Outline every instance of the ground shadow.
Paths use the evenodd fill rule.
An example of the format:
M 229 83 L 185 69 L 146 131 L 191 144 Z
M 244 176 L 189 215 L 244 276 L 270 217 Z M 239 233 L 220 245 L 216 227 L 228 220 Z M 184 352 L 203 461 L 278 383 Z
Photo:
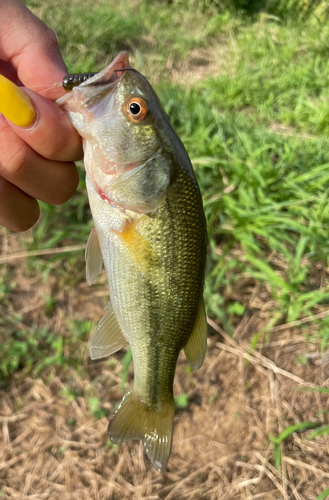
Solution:
M 323 0 L 314 0 L 307 4 L 301 0 L 294 0 L 290 1 L 282 0 L 233 0 L 232 3 L 236 9 L 252 16 L 261 12 L 265 12 L 285 19 L 289 15 L 290 17 L 292 13 L 294 17 L 303 18 L 309 17 L 310 15 L 315 13 L 318 8 L 323 5 Z

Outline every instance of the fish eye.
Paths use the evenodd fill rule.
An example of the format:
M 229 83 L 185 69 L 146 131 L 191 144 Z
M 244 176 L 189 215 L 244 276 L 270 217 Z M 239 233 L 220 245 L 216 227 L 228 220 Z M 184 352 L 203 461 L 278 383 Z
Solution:
M 134 102 L 132 102 L 129 107 L 130 112 L 134 115 L 138 115 L 140 113 L 141 109 L 140 105 L 138 103 Z
M 148 107 L 146 102 L 141 98 L 134 97 L 127 102 L 126 107 L 126 113 L 128 118 L 133 122 L 139 122 L 141 121 L 147 116 L 148 112 Z

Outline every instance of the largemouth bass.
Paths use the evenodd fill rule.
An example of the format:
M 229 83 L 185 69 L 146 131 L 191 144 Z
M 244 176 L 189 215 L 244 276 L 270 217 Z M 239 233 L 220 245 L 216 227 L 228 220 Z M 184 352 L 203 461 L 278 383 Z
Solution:
M 156 94 L 146 78 L 129 66 L 128 54 L 122 51 L 107 68 L 75 88 L 59 102 L 68 113 L 74 126 L 83 138 L 87 188 L 94 224 L 86 249 L 86 267 L 87 279 L 90 285 L 100 273 L 104 262 L 109 284 L 110 303 L 91 341 L 90 351 L 92 359 L 108 356 L 130 343 L 134 365 L 134 386 L 124 397 L 108 425 L 112 443 L 121 443 L 134 439 L 141 439 L 148 457 L 157 471 L 163 471 L 169 459 L 172 445 L 174 411 L 173 382 L 179 352 L 182 348 L 192 369 L 198 369 L 203 363 L 206 347 L 206 318 L 203 297 L 203 291 L 206 255 L 206 227 L 200 191 L 186 150 L 175 132 Z

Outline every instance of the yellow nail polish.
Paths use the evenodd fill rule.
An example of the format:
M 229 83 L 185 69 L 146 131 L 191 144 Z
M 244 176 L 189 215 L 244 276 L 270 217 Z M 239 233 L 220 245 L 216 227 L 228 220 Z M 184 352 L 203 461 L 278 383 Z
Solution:
M 26 94 L 18 87 L 4 76 L 0 75 L 0 113 L 13 123 L 21 127 L 28 127 L 32 122 L 36 113 L 30 100 Z

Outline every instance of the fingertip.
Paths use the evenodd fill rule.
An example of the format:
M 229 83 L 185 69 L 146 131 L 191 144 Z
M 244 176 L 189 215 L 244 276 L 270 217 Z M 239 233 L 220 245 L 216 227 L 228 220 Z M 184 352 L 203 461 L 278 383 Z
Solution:
M 61 192 L 61 196 L 59 204 L 61 204 L 65 203 L 73 196 L 77 189 L 79 184 L 79 173 L 75 163 L 70 163 L 68 164 L 67 165 L 67 175 L 66 177 L 67 181 Z
M 52 190 L 50 185 L 47 189 L 47 195 L 43 199 L 44 202 L 54 205 L 61 205 L 67 202 L 74 194 L 79 184 L 79 174 L 76 166 L 73 162 L 71 163 L 58 163 L 57 168 L 57 176 L 56 183 L 55 181 Z M 65 180 L 63 183 L 63 178 Z
M 68 162 L 77 161 L 83 158 L 82 140 L 70 121 L 63 109 L 54 102 L 28 89 L 24 89 L 20 92 L 27 97 L 32 104 L 35 114 L 33 121 L 25 126 L 19 126 L 9 117 L 11 127 L 19 137 L 35 151 L 43 157 L 49 160 Z
M 40 215 L 40 208 L 38 203 L 37 200 L 34 200 L 33 207 L 31 206 L 29 217 L 28 219 L 15 221 L 12 227 L 8 227 L 10 230 L 18 232 L 24 232 L 30 229 L 38 222 Z
M 0 178 L 0 224 L 12 231 L 19 232 L 23 232 L 29 229 L 38 221 L 40 214 L 40 208 L 37 200 L 31 197 L 12 184 L 1 177 Z
M 36 114 L 31 101 L 27 95 L 17 86 L 12 82 L 2 75 L 0 75 L 0 113 L 4 115 L 9 120 L 16 125 L 20 127 L 26 127 L 31 125 L 34 119 Z

